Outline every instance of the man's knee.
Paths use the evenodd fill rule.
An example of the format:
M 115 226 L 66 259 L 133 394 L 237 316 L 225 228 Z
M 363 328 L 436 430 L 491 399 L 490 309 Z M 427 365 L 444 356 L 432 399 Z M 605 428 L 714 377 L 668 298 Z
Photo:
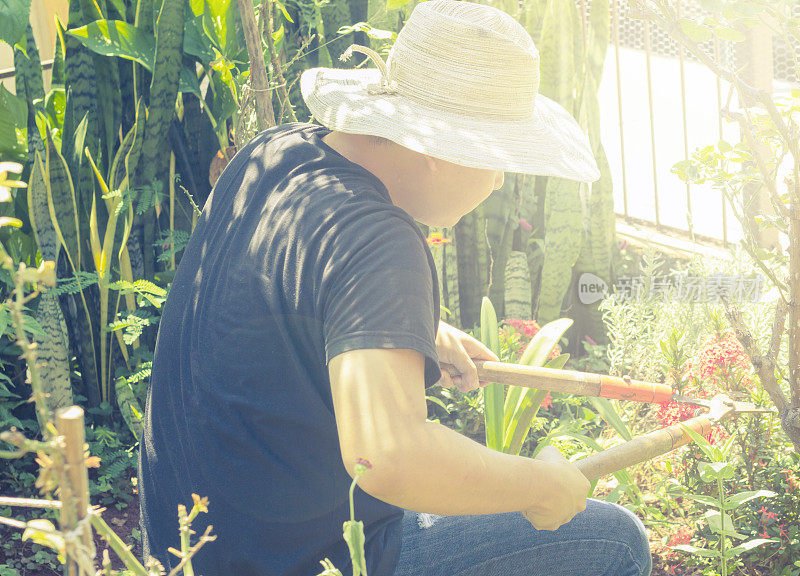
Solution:
M 639 518 L 627 509 L 619 505 L 604 503 L 603 520 L 601 525 L 605 526 L 609 533 L 609 537 L 614 537 L 625 543 L 629 550 L 630 556 L 628 560 L 631 565 L 624 573 L 639 576 L 648 576 L 652 568 L 652 562 L 647 531 Z

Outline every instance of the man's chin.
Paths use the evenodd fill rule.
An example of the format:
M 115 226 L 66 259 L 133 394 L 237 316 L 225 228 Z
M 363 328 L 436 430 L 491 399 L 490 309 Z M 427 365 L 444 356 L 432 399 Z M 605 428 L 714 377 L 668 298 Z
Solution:
M 444 228 L 450 228 L 456 225 L 460 220 L 462 216 L 454 217 L 427 218 L 423 219 L 418 219 L 419 222 L 423 224 L 431 227 Z

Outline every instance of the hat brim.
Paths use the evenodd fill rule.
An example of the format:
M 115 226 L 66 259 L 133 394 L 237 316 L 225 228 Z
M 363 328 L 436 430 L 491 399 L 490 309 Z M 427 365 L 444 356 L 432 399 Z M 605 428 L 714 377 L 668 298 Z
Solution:
M 349 133 L 373 135 L 386 138 L 412 150 L 464 166 L 518 173 L 561 177 L 582 182 L 594 182 L 600 175 L 588 138 L 569 112 L 556 102 L 541 95 L 536 96 L 533 116 L 529 119 L 509 122 L 474 117 L 437 109 L 398 94 L 381 94 L 369 89 L 380 83 L 380 72 L 376 69 L 361 69 L 349 70 L 314 68 L 303 72 L 300 83 L 302 96 L 313 116 L 328 129 Z

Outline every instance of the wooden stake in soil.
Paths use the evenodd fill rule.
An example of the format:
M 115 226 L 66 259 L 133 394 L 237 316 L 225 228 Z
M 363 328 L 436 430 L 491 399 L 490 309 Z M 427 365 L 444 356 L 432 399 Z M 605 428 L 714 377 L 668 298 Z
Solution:
M 84 410 L 77 405 L 59 409 L 56 413 L 56 426 L 60 435 L 64 437 L 64 467 L 60 481 L 62 505 L 60 523 L 62 532 L 68 533 L 76 529 L 81 521 L 87 516 L 89 505 L 88 475 L 84 458 L 85 431 L 84 426 Z M 94 548 L 91 527 L 86 521 L 80 534 L 80 546 L 89 550 L 89 556 L 94 557 Z M 65 567 L 65 576 L 80 576 L 79 563 L 70 556 L 68 551 Z

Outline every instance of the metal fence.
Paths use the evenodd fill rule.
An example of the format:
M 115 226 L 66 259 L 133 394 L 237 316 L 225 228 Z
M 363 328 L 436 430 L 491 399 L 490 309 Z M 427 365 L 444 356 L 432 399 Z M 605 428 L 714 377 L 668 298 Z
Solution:
M 603 124 L 603 139 L 612 169 L 615 188 L 615 209 L 619 216 L 634 223 L 649 225 L 665 232 L 723 245 L 737 240 L 741 232 L 721 192 L 706 186 L 685 184 L 668 171 L 674 163 L 689 157 L 694 149 L 725 139 L 732 143 L 739 142 L 738 128 L 723 121 L 720 112 L 729 97 L 729 88 L 657 26 L 631 16 L 631 7 L 626 0 L 611 0 L 611 41 L 601 88 L 601 112 L 606 117 Z M 750 41 L 733 44 L 715 38 L 701 46 L 725 66 L 740 69 L 756 58 L 761 77 L 775 78 L 776 84 L 796 83 L 794 57 L 786 44 L 771 38 L 772 53 L 761 57 Z M 674 5 L 680 16 L 698 19 L 709 16 L 696 1 L 677 0 Z M 615 115 L 615 127 L 607 117 Z M 582 10 L 591 9 L 581 2 Z

